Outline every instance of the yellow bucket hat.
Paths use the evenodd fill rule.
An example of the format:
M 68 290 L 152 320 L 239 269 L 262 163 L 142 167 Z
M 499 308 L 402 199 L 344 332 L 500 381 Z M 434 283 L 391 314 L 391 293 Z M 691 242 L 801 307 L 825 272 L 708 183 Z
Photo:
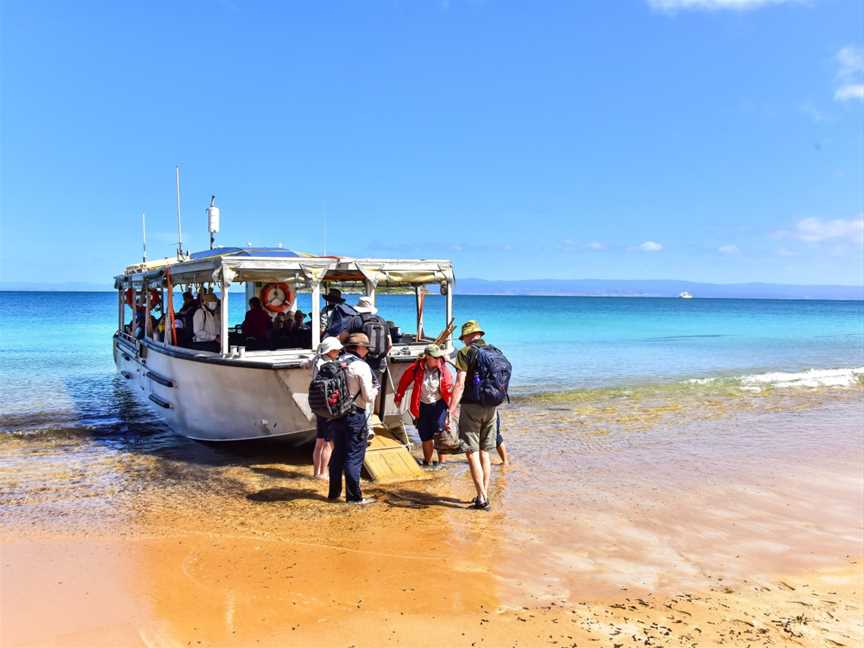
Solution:
M 463 324 L 461 329 L 460 340 L 467 336 L 478 332 L 481 336 L 486 334 L 485 332 L 480 326 L 476 320 L 469 320 Z

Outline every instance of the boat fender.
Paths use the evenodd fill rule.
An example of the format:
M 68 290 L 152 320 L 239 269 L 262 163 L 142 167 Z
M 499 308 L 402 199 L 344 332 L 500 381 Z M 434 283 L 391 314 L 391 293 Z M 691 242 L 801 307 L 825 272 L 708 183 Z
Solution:
M 277 283 L 268 283 L 262 288 L 261 295 L 261 301 L 265 309 L 273 313 L 287 313 L 294 301 L 294 295 L 292 289 L 287 283 L 281 282 Z
M 157 304 L 161 303 L 161 291 L 154 289 L 150 289 L 150 303 L 151 311 Z M 128 288 L 125 296 L 126 304 L 134 309 L 135 307 L 135 290 L 132 288 Z

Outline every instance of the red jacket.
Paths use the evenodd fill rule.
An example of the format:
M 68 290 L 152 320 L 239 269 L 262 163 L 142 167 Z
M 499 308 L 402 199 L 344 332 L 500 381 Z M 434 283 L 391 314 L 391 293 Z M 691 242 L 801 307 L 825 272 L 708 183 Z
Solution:
M 417 359 L 405 372 L 400 379 L 395 398 L 397 402 L 401 402 L 409 386 L 413 383 L 413 387 L 409 406 L 409 410 L 413 418 L 419 418 L 419 413 L 421 389 L 425 371 L 425 359 Z M 440 397 L 449 407 L 452 395 L 453 383 L 451 375 L 445 364 L 439 371 L 440 375 Z

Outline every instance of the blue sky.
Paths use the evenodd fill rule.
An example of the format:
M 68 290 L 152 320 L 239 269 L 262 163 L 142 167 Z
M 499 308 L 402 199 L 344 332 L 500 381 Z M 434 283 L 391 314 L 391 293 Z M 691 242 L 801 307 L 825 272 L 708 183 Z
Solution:
M 213 191 L 223 214 L 222 244 L 278 244 L 319 253 L 325 251 L 358 256 L 452 257 L 463 278 L 675 278 L 714 282 L 861 283 L 864 279 L 864 169 L 864 16 L 860 0 L 631 0 L 584 2 L 425 1 L 305 2 L 2 2 L 0 102 L 0 281 L 106 281 L 140 254 L 140 212 L 147 211 L 151 256 L 169 255 L 175 247 L 174 165 L 182 165 L 185 239 L 192 250 L 208 246 L 204 210 Z

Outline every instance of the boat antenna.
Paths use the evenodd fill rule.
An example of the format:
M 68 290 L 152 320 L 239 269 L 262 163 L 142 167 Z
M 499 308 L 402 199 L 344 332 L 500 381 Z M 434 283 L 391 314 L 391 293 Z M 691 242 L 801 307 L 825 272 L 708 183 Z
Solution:
M 142 260 L 146 265 L 147 259 L 147 253 L 146 230 L 146 212 L 143 210 L 141 215 L 142 221 L 142 229 L 143 251 L 143 255 Z
M 180 168 L 178 164 L 176 167 L 176 202 L 177 224 L 178 241 L 177 254 L 178 259 L 183 258 L 182 232 L 181 219 L 180 179 Z
M 216 199 L 215 194 L 212 194 L 210 204 L 207 210 L 208 220 L 208 227 L 210 238 L 210 249 L 213 250 L 215 246 L 215 234 L 219 232 L 220 224 L 220 211 L 215 203 Z

